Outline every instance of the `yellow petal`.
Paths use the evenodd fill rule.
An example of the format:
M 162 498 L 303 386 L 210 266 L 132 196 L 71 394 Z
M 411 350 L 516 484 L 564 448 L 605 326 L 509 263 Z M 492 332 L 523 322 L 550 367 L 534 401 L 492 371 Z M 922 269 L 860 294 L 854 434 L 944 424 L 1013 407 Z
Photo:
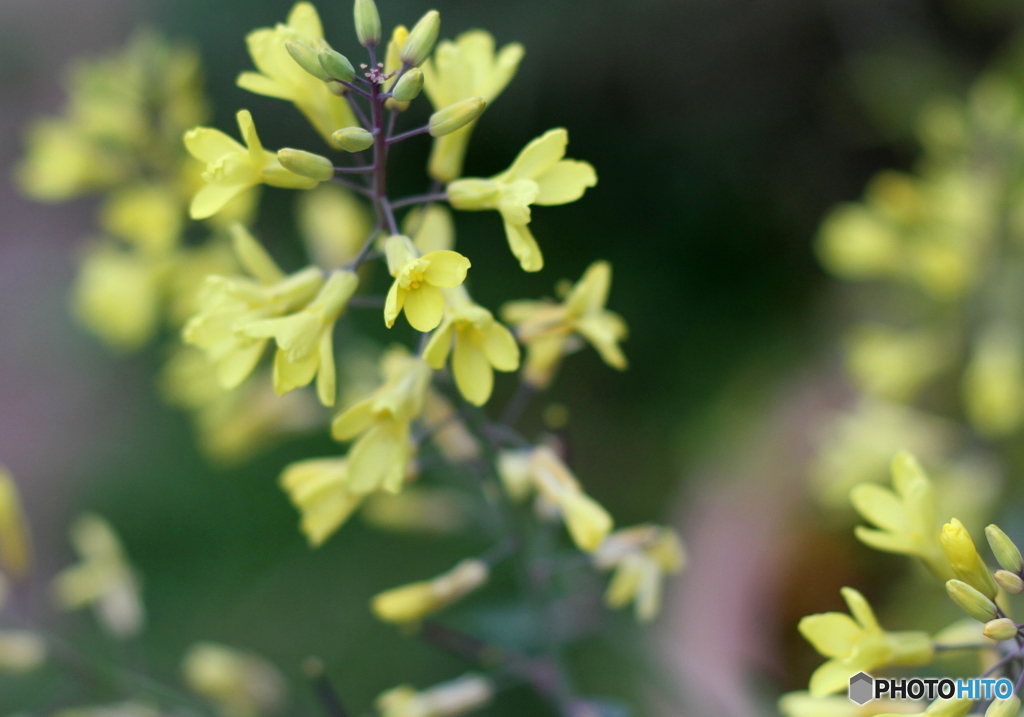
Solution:
M 382 488 L 396 472 L 403 473 L 405 469 L 404 460 L 407 454 L 408 434 L 408 422 L 386 420 L 377 422 L 368 429 L 353 447 L 349 454 L 349 472 L 350 490 L 355 493 L 364 494 Z
M 806 616 L 799 621 L 798 629 L 802 636 L 810 642 L 819 653 L 827 657 L 847 657 L 852 651 L 857 641 L 863 634 L 863 630 L 850 616 L 843 613 L 832 612 Z
M 513 255 L 518 259 L 523 270 L 529 272 L 536 272 L 541 270 L 544 264 L 542 255 L 539 247 L 527 225 L 515 225 L 505 222 L 505 229 L 508 242 Z
M 504 221 L 513 224 L 527 224 L 531 219 L 530 204 L 534 202 L 539 192 L 538 184 L 531 180 L 519 180 L 503 186 L 497 205 Z
M 422 357 L 431 368 L 438 370 L 443 368 L 451 348 L 453 325 L 452 321 L 445 321 L 432 335 L 425 348 Z
M 217 372 L 218 380 L 224 388 L 232 389 L 240 385 L 252 372 L 262 356 L 266 346 L 266 340 L 259 340 L 248 346 L 244 346 L 232 352 L 217 363 Z
M 852 615 L 857 622 L 866 631 L 872 633 L 881 633 L 881 629 L 868 602 L 859 591 L 849 587 L 842 587 L 841 593 L 849 608 Z
M 321 404 L 328 407 L 334 405 L 337 393 L 336 382 L 336 372 L 333 348 L 333 332 L 328 330 L 321 333 L 319 351 L 319 366 L 317 374 L 317 394 Z
M 291 100 L 294 95 L 293 91 L 275 79 L 259 73 L 250 71 L 240 73 L 236 81 L 237 86 L 253 93 L 278 99 Z
M 503 177 L 506 181 L 514 181 L 520 179 L 534 179 L 552 167 L 564 157 L 568 139 L 567 131 L 563 128 L 551 129 L 543 135 L 533 140 L 525 146 Z
M 458 252 L 446 250 L 430 252 L 422 257 L 423 260 L 430 262 L 424 275 L 426 281 L 436 287 L 445 288 L 452 288 L 463 283 L 466 277 L 467 272 L 471 265 L 470 260 Z
M 385 323 L 388 328 L 392 327 L 403 307 L 407 298 L 407 291 L 400 288 L 396 280 L 392 284 L 387 295 L 384 310 L 384 315 Z
M 418 331 L 425 332 L 431 331 L 439 325 L 444 315 L 444 297 L 440 289 L 430 284 L 423 284 L 419 288 L 406 291 L 404 310 L 407 319 L 412 327 Z
M 624 370 L 627 366 L 627 360 L 618 344 L 618 323 L 613 321 L 607 321 L 603 315 L 585 317 L 575 322 L 575 329 L 591 343 L 607 364 L 619 370 Z M 611 312 L 602 312 L 606 314 Z
M 332 436 L 335 440 L 342 441 L 349 440 L 368 428 L 372 422 L 375 414 L 373 409 L 375 398 L 369 397 L 356 403 L 335 417 L 332 422 Z
M 551 168 L 535 179 L 539 190 L 534 202 L 539 205 L 558 205 L 576 201 L 582 196 L 587 188 L 595 186 L 597 182 L 596 172 L 588 162 L 573 160 L 561 160 Z
M 598 311 L 606 305 L 611 282 L 612 268 L 610 262 L 598 260 L 592 263 L 574 287 L 565 302 L 571 312 L 578 315 Z
M 314 5 L 308 2 L 298 2 L 292 8 L 287 18 L 287 25 L 297 32 L 310 38 L 321 38 L 323 34 L 322 24 L 316 9 Z
M 14 577 L 22 577 L 27 572 L 31 557 L 30 541 L 27 525 L 18 492 L 11 474 L 0 464 L 0 565 Z M 4 602 L 0 597 L 0 606 Z
M 850 499 L 855 509 L 867 520 L 878 527 L 893 532 L 905 531 L 906 525 L 903 504 L 893 492 L 875 484 L 861 484 L 854 487 L 850 493 Z
M 482 348 L 492 366 L 496 369 L 505 372 L 514 371 L 519 368 L 520 358 L 519 347 L 514 337 L 509 329 L 497 321 L 493 321 L 483 329 L 484 337 Z
M 813 697 L 823 697 L 847 688 L 849 678 L 859 670 L 850 667 L 840 660 L 832 659 L 817 668 L 810 678 L 809 691 Z
M 247 184 L 227 185 L 207 184 L 196 193 L 190 205 L 190 215 L 192 219 L 198 220 L 207 218 L 212 216 L 222 209 L 227 203 L 245 189 L 253 185 Z
M 319 363 L 319 355 L 315 352 L 292 361 L 284 350 L 278 349 L 275 353 L 273 368 L 273 382 L 275 391 L 278 395 L 282 395 L 300 387 L 308 385 L 316 374 Z
M 245 153 L 247 149 L 228 135 L 216 129 L 205 127 L 197 127 L 185 133 L 184 138 L 184 143 L 189 153 L 198 159 L 209 164 L 216 162 L 225 156 L 234 153 Z
M 598 548 L 613 526 L 613 520 L 604 508 L 593 499 L 578 490 L 569 490 L 562 496 L 559 505 L 563 513 L 567 529 L 577 547 L 586 552 L 592 552 Z
M 484 405 L 490 397 L 493 387 L 493 372 L 491 366 L 482 350 L 474 345 L 463 332 L 458 332 L 456 339 L 452 361 L 452 368 L 456 384 L 461 394 L 472 404 L 478 406 Z
M 252 116 L 250 112 L 244 109 L 237 112 L 236 117 L 243 140 L 245 143 L 252 161 L 258 166 L 262 166 L 265 161 L 264 149 L 258 136 Z

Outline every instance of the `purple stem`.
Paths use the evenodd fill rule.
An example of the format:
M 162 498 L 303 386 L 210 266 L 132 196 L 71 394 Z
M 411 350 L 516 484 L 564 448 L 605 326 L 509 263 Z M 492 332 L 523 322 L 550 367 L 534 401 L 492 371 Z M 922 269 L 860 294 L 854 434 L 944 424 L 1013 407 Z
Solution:
M 395 209 L 410 205 L 440 201 L 447 201 L 447 194 L 444 192 L 438 192 L 411 196 L 396 200 L 390 203 L 390 206 Z
M 388 144 L 393 144 L 418 135 L 423 134 L 429 131 L 429 125 L 425 125 L 425 126 L 405 132 L 395 136 L 391 136 L 386 140 Z
M 371 125 L 362 108 L 356 101 L 354 97 L 350 93 L 346 93 L 345 96 L 350 106 L 365 129 L 368 129 Z

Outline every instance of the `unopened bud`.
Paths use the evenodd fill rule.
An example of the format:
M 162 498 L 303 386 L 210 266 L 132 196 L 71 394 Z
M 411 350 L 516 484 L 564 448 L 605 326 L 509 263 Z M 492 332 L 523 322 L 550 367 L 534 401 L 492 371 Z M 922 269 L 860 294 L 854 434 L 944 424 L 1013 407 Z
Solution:
M 1024 567 L 1024 561 L 1018 548 L 1008 536 L 997 526 L 992 524 L 985 529 L 986 536 L 993 553 L 1001 567 L 1010 572 L 1019 573 Z
M 997 618 L 986 623 L 983 629 L 983 634 L 990 639 L 998 641 L 1003 641 L 1011 639 L 1017 634 L 1017 626 L 1010 618 Z
M 451 570 L 431 580 L 414 583 L 389 590 L 375 596 L 371 603 L 372 610 L 381 621 L 400 624 L 416 623 L 423 618 L 448 606 L 485 583 L 488 579 L 489 569 L 486 563 L 477 559 L 465 559 Z
M 959 520 L 955 518 L 944 525 L 940 534 L 940 542 L 954 572 L 959 579 L 970 585 L 991 599 L 995 598 L 997 589 L 991 574 L 978 553 L 970 535 Z
M 293 173 L 322 182 L 331 180 L 334 175 L 334 166 L 330 160 L 320 155 L 297 149 L 284 148 L 279 150 L 277 154 L 282 166 Z
M 410 31 L 407 39 L 401 48 L 400 55 L 402 62 L 410 66 L 420 66 L 429 56 L 439 35 L 440 19 L 438 11 L 432 10 L 424 15 Z
M 494 208 L 500 192 L 500 187 L 494 180 L 488 179 L 469 178 L 453 181 L 447 187 L 446 192 L 451 206 L 457 209 L 466 210 L 476 210 Z
M 394 99 L 401 102 L 406 102 L 410 101 L 419 95 L 423 87 L 424 80 L 422 71 L 418 68 L 412 68 L 403 75 L 396 84 L 392 92 Z
M 990 599 L 974 588 L 961 580 L 953 579 L 946 582 L 947 593 L 954 602 L 972 617 L 981 622 L 987 622 L 997 617 L 997 607 Z
M 355 0 L 354 9 L 354 20 L 357 37 L 362 46 L 377 45 L 381 39 L 381 24 L 377 8 L 373 0 Z
M 337 145 L 344 150 L 350 152 L 358 152 L 366 149 L 373 145 L 374 141 L 373 135 L 368 131 L 360 127 L 347 127 L 337 130 L 332 134 L 332 138 Z
M 1005 570 L 997 570 L 994 575 L 995 582 L 1010 594 L 1019 594 L 1024 592 L 1024 581 L 1018 574 Z
M 477 119 L 486 107 L 486 103 L 481 97 L 475 97 L 457 102 L 431 115 L 429 122 L 429 133 L 435 137 L 447 135 L 460 129 Z
M 355 69 L 349 60 L 342 54 L 330 48 L 323 48 L 318 55 L 318 60 L 319 64 L 325 73 L 332 79 L 345 82 L 351 82 L 355 76 Z
M 294 40 L 290 40 L 285 43 L 286 50 L 289 54 L 306 72 L 323 81 L 329 81 L 331 78 L 321 65 L 319 61 L 318 54 L 314 49 L 300 42 Z
M 985 717 L 1016 717 L 1020 711 L 1021 701 L 1016 695 L 1012 695 L 1005 699 L 995 699 L 989 706 L 985 712 Z

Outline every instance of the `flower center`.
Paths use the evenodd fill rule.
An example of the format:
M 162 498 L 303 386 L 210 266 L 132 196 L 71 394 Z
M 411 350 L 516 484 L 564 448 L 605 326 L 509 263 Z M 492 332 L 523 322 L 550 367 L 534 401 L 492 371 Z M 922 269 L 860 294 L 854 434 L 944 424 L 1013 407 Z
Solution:
M 430 262 L 422 259 L 415 259 L 406 264 L 403 268 L 399 277 L 399 286 L 404 289 L 414 290 L 426 283 L 425 274 Z

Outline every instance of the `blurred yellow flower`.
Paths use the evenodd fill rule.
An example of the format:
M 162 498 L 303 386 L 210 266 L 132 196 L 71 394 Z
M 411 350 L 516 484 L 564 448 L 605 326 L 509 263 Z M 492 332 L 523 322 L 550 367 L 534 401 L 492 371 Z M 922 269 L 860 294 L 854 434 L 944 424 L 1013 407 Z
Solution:
M 336 440 L 345 441 L 359 436 L 348 455 L 349 488 L 353 493 L 363 494 L 382 489 L 394 493 L 401 490 L 412 453 L 410 438 L 410 423 L 422 410 L 431 375 L 430 367 L 420 359 L 412 356 L 402 347 L 395 347 L 386 353 L 380 362 L 384 383 L 371 396 L 356 403 L 334 418 L 332 425 L 332 434 Z
M 4 466 L 0 464 L 0 566 L 12 576 L 16 578 L 24 577 L 28 572 L 32 560 L 31 541 L 28 526 L 17 487 L 11 474 Z M 2 605 L 4 591 L 0 585 L 0 605 Z
M 543 256 L 528 226 L 531 218 L 530 205 L 537 204 L 543 206 L 566 204 L 578 200 L 588 188 L 596 185 L 597 177 L 593 167 L 587 162 L 564 158 L 569 135 L 565 129 L 554 129 L 533 140 L 521 151 L 509 169 L 489 179 L 459 179 L 447 185 L 447 196 L 452 207 L 462 210 L 498 210 L 502 216 L 510 249 L 525 271 L 535 272 L 543 268 Z
M 413 583 L 388 590 L 375 596 L 370 604 L 374 613 L 381 621 L 398 624 L 414 624 L 456 602 L 486 583 L 489 575 L 489 566 L 479 559 L 465 559 L 447 572 L 430 580 Z
M 301 461 L 288 465 L 280 476 L 280 484 L 301 514 L 300 528 L 312 547 L 318 547 L 345 523 L 366 495 L 351 492 L 348 488 L 348 475 L 347 458 L 320 458 Z
M 823 697 L 846 688 L 850 677 L 860 671 L 869 673 L 877 668 L 887 666 L 918 666 L 930 663 L 934 653 L 932 643 L 927 633 L 910 631 L 896 632 L 884 631 L 878 624 L 870 605 L 858 591 L 845 586 L 841 591 L 854 618 L 842 613 L 825 613 L 806 616 L 799 623 L 798 630 L 820 653 L 830 659 L 815 670 L 811 677 L 809 691 L 812 697 Z
M 503 90 L 515 75 L 524 53 L 523 45 L 511 42 L 495 54 L 495 41 L 491 34 L 483 30 L 471 30 L 461 34 L 453 41 L 446 40 L 439 43 L 433 57 L 422 65 L 424 90 L 436 111 L 466 99 L 480 96 L 489 105 Z M 461 176 L 466 149 L 476 121 L 459 130 L 434 140 L 428 167 L 429 175 L 442 182 L 450 182 Z
M 563 356 L 579 348 L 580 344 L 577 335 L 583 337 L 598 351 L 605 363 L 619 370 L 626 369 L 627 361 L 619 346 L 619 342 L 627 337 L 628 331 L 625 321 L 617 314 L 605 309 L 611 282 L 611 265 L 603 260 L 590 265 L 579 281 L 569 292 L 561 304 L 547 300 L 539 301 L 522 300 L 505 303 L 501 311 L 504 321 L 514 326 L 518 339 L 527 346 L 527 356 L 524 369 L 524 379 L 536 388 L 543 389 L 550 384 Z
M 322 24 L 314 6 L 307 2 L 298 2 L 292 7 L 285 24 L 279 23 L 273 28 L 263 28 L 252 31 L 246 38 L 249 53 L 259 72 L 242 72 L 237 79 L 238 86 L 256 94 L 290 101 L 301 111 L 329 145 L 338 147 L 331 136 L 337 129 L 357 125 L 352 112 L 344 97 L 332 91 L 332 87 L 308 73 L 291 57 L 286 48 L 287 41 L 294 40 L 317 50 L 329 47 L 323 38 Z M 340 94 L 344 90 L 336 83 L 330 83 Z
M 395 235 L 388 238 L 385 244 L 389 273 L 395 278 L 387 295 L 384 311 L 385 323 L 390 329 L 403 309 L 410 324 L 417 330 L 423 332 L 431 331 L 439 325 L 444 315 L 444 296 L 441 289 L 459 286 L 465 280 L 470 264 L 469 260 L 457 252 L 445 250 L 433 251 L 421 256 L 407 236 Z
M 217 213 L 231 200 L 243 191 L 261 183 L 284 188 L 309 189 L 318 185 L 319 181 L 290 172 L 282 166 L 276 153 L 263 149 L 249 110 L 241 110 L 237 114 L 238 127 L 245 142 L 245 147 L 220 130 L 206 127 L 196 127 L 185 133 L 184 140 L 187 149 L 196 158 L 208 164 L 203 176 L 207 183 L 194 197 L 190 206 L 190 214 L 193 219 L 204 219 Z
M 1024 338 L 1015 326 L 999 326 L 983 331 L 972 348 L 972 354 L 963 376 L 962 391 L 967 415 L 974 428 L 985 437 L 996 438 L 1007 436 L 1019 428 L 1024 418 Z
M 150 183 L 131 185 L 110 194 L 101 211 L 101 227 L 110 234 L 126 241 L 145 254 L 158 256 L 165 255 L 176 247 L 184 222 L 184 214 L 181 199 L 173 188 Z
M 490 678 L 474 673 L 468 673 L 456 679 L 442 683 L 420 692 L 408 685 L 401 685 L 381 694 L 375 702 L 375 706 L 381 717 L 454 717 L 479 710 L 487 705 L 493 699 L 496 689 Z
M 926 330 L 902 331 L 878 324 L 864 324 L 854 328 L 846 338 L 846 359 L 847 369 L 857 385 L 866 392 L 886 398 L 903 401 L 911 399 L 930 381 L 950 366 L 950 344 L 934 332 Z
M 434 369 L 442 369 L 452 351 L 452 370 L 457 387 L 465 399 L 474 405 L 481 406 L 487 402 L 493 389 L 493 370 L 509 372 L 519 368 L 519 348 L 512 333 L 494 318 L 490 311 L 474 303 L 462 286 L 446 291 L 445 318 L 431 337 L 423 353 L 424 360 Z
M 100 624 L 114 636 L 123 639 L 137 634 L 144 626 L 144 613 L 138 580 L 124 553 L 123 548 L 112 527 L 101 517 L 91 514 L 85 514 L 78 518 L 71 527 L 70 535 L 72 544 L 81 559 L 79 563 L 60 572 L 53 581 L 53 593 L 58 606 L 68 611 L 91 605 Z
M 662 585 L 665 576 L 674 574 L 682 570 L 686 562 L 686 554 L 678 535 L 671 528 L 652 525 L 641 525 L 618 530 L 606 537 L 592 557 L 595 566 L 603 570 L 615 570 L 605 595 L 605 603 L 616 610 L 634 602 L 636 619 L 641 622 L 650 622 L 660 612 Z
M 182 673 L 186 684 L 190 690 L 214 703 L 224 717 L 256 717 L 277 712 L 285 705 L 286 687 L 283 677 L 273 665 L 260 656 L 211 642 L 202 642 L 191 646 L 182 661 Z
M 373 224 L 367 208 L 349 191 L 335 183 L 324 183 L 313 190 L 297 194 L 299 228 L 311 257 L 317 265 L 327 269 L 340 268 L 354 259 L 369 237 Z

